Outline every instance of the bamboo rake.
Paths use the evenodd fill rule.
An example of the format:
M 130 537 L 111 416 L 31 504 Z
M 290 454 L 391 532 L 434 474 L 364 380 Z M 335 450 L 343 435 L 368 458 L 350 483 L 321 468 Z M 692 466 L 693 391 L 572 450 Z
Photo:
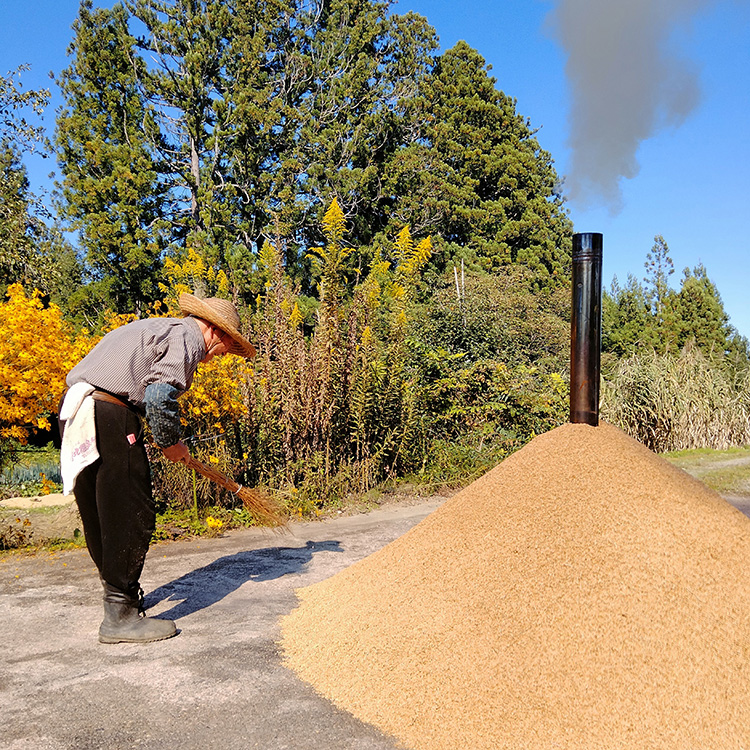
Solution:
M 254 490 L 244 487 L 217 470 L 190 456 L 185 462 L 185 465 L 238 496 L 242 501 L 246 509 L 256 517 L 263 525 L 278 528 L 285 528 L 287 524 L 286 514 L 282 506 L 271 498 Z

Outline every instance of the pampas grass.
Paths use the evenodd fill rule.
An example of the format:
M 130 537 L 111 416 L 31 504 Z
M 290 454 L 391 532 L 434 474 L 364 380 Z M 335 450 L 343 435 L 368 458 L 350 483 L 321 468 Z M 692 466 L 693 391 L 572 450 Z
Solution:
M 696 347 L 688 345 L 678 354 L 659 355 L 652 351 L 645 351 L 619 361 L 613 371 L 602 383 L 600 413 L 604 420 L 619 427 L 655 452 L 663 452 L 696 448 L 724 449 L 734 446 L 750 444 L 750 377 L 747 372 L 733 373 L 723 360 L 708 357 Z

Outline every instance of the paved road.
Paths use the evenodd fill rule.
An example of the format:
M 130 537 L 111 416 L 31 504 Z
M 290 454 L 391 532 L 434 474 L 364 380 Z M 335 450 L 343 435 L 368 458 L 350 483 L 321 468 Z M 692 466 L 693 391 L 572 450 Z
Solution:
M 77 750 L 143 748 L 150 750 L 245 750 L 252 747 L 267 750 L 396 750 L 396 742 L 325 701 L 283 665 L 278 650 L 279 618 L 296 606 L 295 589 L 326 578 L 394 540 L 439 506 L 440 499 L 317 523 L 295 524 L 287 536 L 252 530 L 233 532 L 220 539 L 178 542 L 151 547 L 142 581 L 150 614 L 175 618 L 181 631 L 176 638 L 148 645 L 99 645 L 96 634 L 101 617 L 101 589 L 94 569 L 85 550 L 0 559 L 0 623 L 3 643 L 0 658 L 0 750 Z

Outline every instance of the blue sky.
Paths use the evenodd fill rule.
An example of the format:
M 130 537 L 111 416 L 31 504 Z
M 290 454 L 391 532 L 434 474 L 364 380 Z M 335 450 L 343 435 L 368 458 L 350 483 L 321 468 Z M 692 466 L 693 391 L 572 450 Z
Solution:
M 443 51 L 462 39 L 479 51 L 491 67 L 499 89 L 517 100 L 517 111 L 530 120 L 541 146 L 553 155 L 558 173 L 565 176 L 570 215 L 577 232 L 601 232 L 604 236 L 604 283 L 608 286 L 615 274 L 624 283 L 629 272 L 642 279 L 646 256 L 657 233 L 665 237 L 676 269 L 670 284 L 678 289 L 683 268 L 703 263 L 720 292 L 733 326 L 750 338 L 750 246 L 747 229 L 750 150 L 750 0 L 562 0 L 398 0 L 394 12 L 412 10 L 426 16 L 439 35 Z M 48 70 L 58 74 L 66 64 L 66 51 L 78 6 L 77 0 L 0 0 L 0 69 L 4 73 L 26 62 L 33 68 L 23 79 L 26 88 L 49 87 Z M 49 184 L 46 175 L 56 167 L 50 160 L 26 159 L 34 190 Z M 56 100 L 44 121 L 52 127 Z

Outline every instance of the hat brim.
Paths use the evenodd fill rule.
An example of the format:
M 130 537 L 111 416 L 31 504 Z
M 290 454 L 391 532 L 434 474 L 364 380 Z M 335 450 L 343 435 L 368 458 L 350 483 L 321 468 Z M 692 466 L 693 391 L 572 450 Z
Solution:
M 227 352 L 246 358 L 256 357 L 256 349 L 237 329 L 231 322 L 218 311 L 199 298 L 187 293 L 182 293 L 179 298 L 179 305 L 183 316 L 193 315 L 205 320 L 221 329 L 233 339 L 233 344 Z

